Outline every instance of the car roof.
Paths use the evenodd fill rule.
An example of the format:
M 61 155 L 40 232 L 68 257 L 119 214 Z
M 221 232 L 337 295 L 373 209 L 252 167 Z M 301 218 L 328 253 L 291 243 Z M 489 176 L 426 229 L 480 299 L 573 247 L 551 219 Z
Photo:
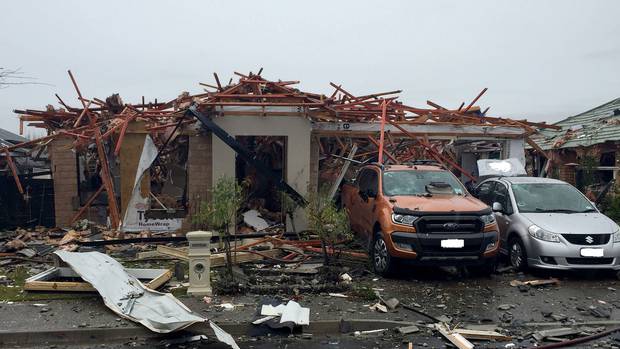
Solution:
M 388 165 L 383 169 L 386 171 L 403 171 L 410 170 L 408 171 L 414 170 L 435 171 L 446 171 L 445 169 L 439 166 L 429 165 Z
M 488 179 L 501 180 L 508 182 L 512 184 L 569 184 L 565 182 L 560 180 L 550 178 L 538 177 L 519 176 L 517 177 L 492 177 Z

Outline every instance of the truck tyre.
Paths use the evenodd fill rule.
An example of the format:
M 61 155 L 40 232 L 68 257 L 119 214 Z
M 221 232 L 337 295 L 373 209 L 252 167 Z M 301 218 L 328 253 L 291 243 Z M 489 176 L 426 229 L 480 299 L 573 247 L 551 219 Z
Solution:
M 524 271 L 528 266 L 527 258 L 527 254 L 524 246 L 521 240 L 518 236 L 514 236 L 509 239 L 508 245 L 508 259 L 511 266 L 517 271 Z
M 377 233 L 374 239 L 371 252 L 373 268 L 376 273 L 382 275 L 387 275 L 391 272 L 393 264 L 393 259 L 390 255 L 385 242 L 383 238 L 380 233 Z

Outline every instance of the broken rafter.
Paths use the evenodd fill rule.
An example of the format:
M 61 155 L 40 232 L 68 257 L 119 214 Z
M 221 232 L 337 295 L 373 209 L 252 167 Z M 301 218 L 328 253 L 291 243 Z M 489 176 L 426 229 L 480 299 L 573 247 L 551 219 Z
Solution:
M 6 148 L 4 149 L 5 153 L 7 162 L 10 168 L 16 185 L 19 192 L 23 195 L 24 191 L 20 181 L 16 166 L 15 165 L 9 150 Z
M 82 215 L 92 204 L 102 191 L 104 190 L 105 186 L 102 184 L 96 192 L 92 194 L 84 205 L 78 211 L 72 218 L 70 222 L 70 224 L 72 224 L 76 222 Z

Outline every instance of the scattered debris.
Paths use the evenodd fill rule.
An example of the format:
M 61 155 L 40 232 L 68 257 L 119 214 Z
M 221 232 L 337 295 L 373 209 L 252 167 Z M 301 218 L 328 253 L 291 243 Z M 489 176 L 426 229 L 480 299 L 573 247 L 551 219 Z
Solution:
M 262 231 L 266 229 L 270 226 L 268 222 L 264 219 L 260 217 L 260 213 L 256 210 L 250 210 L 242 213 L 244 223 L 251 227 L 256 231 Z
M 553 285 L 557 285 L 559 284 L 559 280 L 554 278 L 549 278 L 551 279 L 541 280 L 532 280 L 528 281 L 512 280 L 509 284 L 514 287 L 525 286 L 542 286 Z
M 420 331 L 419 327 L 415 325 L 410 325 L 412 326 L 401 327 L 397 328 L 397 331 L 402 334 L 407 334 L 416 333 Z
M 448 325 L 441 323 L 437 323 L 434 327 L 447 339 L 455 346 L 460 349 L 473 349 L 475 346 L 464 337 L 460 334 L 449 329 Z
M 387 329 L 378 329 L 374 330 L 358 331 L 356 331 L 354 332 L 354 336 L 358 337 L 359 336 L 368 335 L 372 335 L 381 334 L 389 330 Z
M 309 325 L 309 308 L 305 308 L 300 306 L 297 302 L 290 300 L 282 310 L 281 318 L 280 323 L 292 322 L 296 325 Z
M 372 311 L 375 311 L 385 313 L 389 312 L 386 306 L 380 303 L 377 303 L 368 308 Z

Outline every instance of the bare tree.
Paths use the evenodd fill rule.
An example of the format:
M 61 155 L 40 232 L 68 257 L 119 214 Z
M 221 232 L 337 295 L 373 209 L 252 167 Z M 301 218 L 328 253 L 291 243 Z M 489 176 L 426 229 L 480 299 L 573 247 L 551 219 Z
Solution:
M 0 67 L 0 89 L 8 87 L 14 85 L 26 85 L 31 84 L 46 85 L 50 85 L 50 84 L 34 81 L 37 79 L 35 78 L 24 75 L 20 68 L 16 69 L 11 69 Z

